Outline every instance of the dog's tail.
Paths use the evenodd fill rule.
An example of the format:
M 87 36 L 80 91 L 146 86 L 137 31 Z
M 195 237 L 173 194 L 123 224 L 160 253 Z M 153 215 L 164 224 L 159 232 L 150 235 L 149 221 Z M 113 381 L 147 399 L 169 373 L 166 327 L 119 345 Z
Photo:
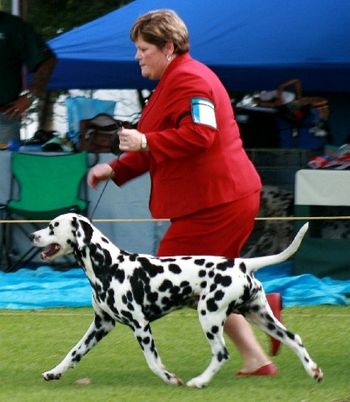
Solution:
M 276 264 L 282 262 L 286 260 L 290 257 L 297 251 L 306 232 L 308 230 L 309 224 L 305 223 L 300 229 L 296 235 L 292 242 L 285 250 L 278 254 L 268 256 L 258 257 L 243 259 L 243 261 L 246 267 L 248 272 L 254 272 L 265 266 Z

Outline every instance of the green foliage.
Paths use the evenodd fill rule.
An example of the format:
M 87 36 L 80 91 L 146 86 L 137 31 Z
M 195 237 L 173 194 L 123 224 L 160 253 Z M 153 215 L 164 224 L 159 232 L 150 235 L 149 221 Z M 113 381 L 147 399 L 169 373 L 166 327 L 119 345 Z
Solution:
M 130 3 L 132 0 L 80 0 L 22 0 L 22 8 L 27 15 L 27 19 L 44 38 L 48 40 L 56 36 L 60 33 L 64 32 L 101 16 L 117 9 L 126 4 Z M 11 3 L 7 0 L 0 0 L 0 6 L 3 6 L 8 12 L 12 8 L 8 5 Z
M 324 383 L 318 384 L 306 374 L 299 360 L 291 350 L 283 345 L 279 355 L 272 359 L 280 369 L 279 377 L 270 378 L 237 378 L 232 374 L 241 367 L 241 358 L 231 343 L 227 341 L 231 359 L 215 377 L 206 389 L 201 390 L 171 386 L 164 383 L 149 370 L 139 347 L 130 330 L 125 326 L 119 325 L 81 361 L 75 369 L 68 371 L 60 381 L 44 382 L 39 373 L 55 366 L 82 336 L 92 319 L 92 309 L 51 309 L 39 311 L 0 311 L 0 400 L 15 402 L 61 402 L 65 401 L 84 402 L 106 401 L 131 402 L 200 402 L 212 401 L 269 402 L 350 402 L 350 395 L 348 345 L 348 331 L 350 324 L 350 306 L 321 306 L 304 308 L 288 308 L 283 311 L 284 321 L 289 329 L 300 334 L 312 357 L 323 369 L 325 376 Z M 176 373 L 185 381 L 198 374 L 206 367 L 210 358 L 210 350 L 199 325 L 195 311 L 183 310 L 169 315 L 153 323 L 152 328 L 159 352 L 166 367 Z M 268 348 L 268 338 L 260 330 L 257 335 L 262 344 Z M 76 380 L 88 378 L 91 384 L 77 384 Z
M 8 11 L 8 13 L 11 9 L 11 0 L 0 0 L 0 10 L 3 11 Z

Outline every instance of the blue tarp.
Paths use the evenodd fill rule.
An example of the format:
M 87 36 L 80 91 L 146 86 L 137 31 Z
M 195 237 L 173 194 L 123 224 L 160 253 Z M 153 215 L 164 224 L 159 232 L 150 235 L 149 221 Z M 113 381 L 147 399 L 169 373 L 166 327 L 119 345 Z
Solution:
M 129 37 L 130 28 L 138 16 L 152 9 L 167 8 L 173 9 L 183 18 L 189 29 L 192 55 L 215 70 L 229 90 L 248 91 L 275 89 L 278 84 L 292 78 L 299 78 L 305 90 L 315 92 L 350 92 L 350 0 L 344 0 L 229 0 L 136 0 L 129 4 L 88 23 L 62 34 L 51 40 L 50 44 L 57 54 L 59 61 L 49 85 L 51 89 L 87 88 L 116 89 L 135 89 L 152 88 L 155 82 L 141 78 L 139 66 L 134 58 L 135 48 Z
M 90 285 L 83 271 L 79 268 L 61 272 L 45 266 L 35 270 L 29 269 L 22 269 L 12 273 L 0 272 L 0 309 L 38 309 L 58 307 L 80 307 L 91 306 L 91 290 Z M 290 262 L 264 268 L 256 275 L 263 283 L 266 293 L 275 292 L 281 293 L 284 307 L 317 305 L 324 304 L 350 304 L 347 296 L 350 292 L 350 281 L 334 280 L 330 278 L 319 279 L 312 275 L 306 274 L 298 276 L 292 276 L 292 266 Z

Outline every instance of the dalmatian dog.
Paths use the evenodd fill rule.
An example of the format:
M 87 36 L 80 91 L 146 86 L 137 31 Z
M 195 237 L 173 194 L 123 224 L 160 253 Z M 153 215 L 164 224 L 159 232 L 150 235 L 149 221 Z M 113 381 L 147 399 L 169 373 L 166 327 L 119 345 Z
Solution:
M 176 309 L 197 305 L 199 321 L 212 350 L 212 357 L 208 367 L 200 374 L 187 382 L 187 386 L 201 388 L 207 385 L 229 357 L 225 344 L 223 333 L 224 322 L 229 314 L 234 312 L 242 314 L 252 323 L 291 348 L 300 359 L 307 373 L 319 383 L 323 378 L 323 373 L 316 363 L 310 357 L 299 336 L 287 330 L 274 316 L 268 304 L 261 284 L 254 276 L 254 272 L 265 266 L 281 262 L 288 258 L 297 250 L 307 229 L 308 224 L 304 225 L 288 248 L 281 253 L 265 257 L 228 259 L 216 256 L 182 256 L 158 258 L 150 255 L 132 253 L 119 249 L 85 217 L 72 213 L 57 216 L 47 227 L 32 234 L 33 245 L 44 249 L 41 255 L 44 261 L 50 261 L 56 257 L 73 253 L 77 261 L 83 268 L 92 287 L 93 297 L 94 318 L 86 333 L 57 366 L 42 374 L 45 380 L 57 380 L 70 368 L 74 368 L 84 355 L 119 323 L 129 326 L 133 332 L 143 352 L 149 368 L 167 384 L 182 385 L 182 380 L 166 369 L 161 360 L 152 335 L 150 323 Z

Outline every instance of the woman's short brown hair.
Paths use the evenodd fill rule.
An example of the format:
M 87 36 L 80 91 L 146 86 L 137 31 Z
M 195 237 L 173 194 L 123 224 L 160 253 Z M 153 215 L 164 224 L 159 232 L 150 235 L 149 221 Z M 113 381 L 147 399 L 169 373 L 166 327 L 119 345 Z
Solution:
M 185 53 L 189 51 L 189 36 L 187 27 L 183 21 L 174 11 L 166 9 L 160 9 L 151 11 L 137 18 L 130 31 L 130 36 L 133 42 L 135 42 L 139 36 L 145 41 L 155 45 L 162 50 L 166 43 L 170 41 L 174 43 L 174 53 L 179 54 Z

